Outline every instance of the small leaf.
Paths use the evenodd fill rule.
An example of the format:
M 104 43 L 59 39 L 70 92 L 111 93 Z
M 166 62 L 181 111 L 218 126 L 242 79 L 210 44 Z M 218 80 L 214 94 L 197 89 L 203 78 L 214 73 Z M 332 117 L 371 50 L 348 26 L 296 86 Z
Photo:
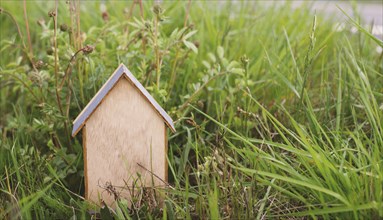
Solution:
M 227 59 L 225 58 L 220 58 L 223 66 L 225 67 L 229 65 L 229 63 Z
M 239 65 L 240 64 L 236 61 L 232 61 L 228 64 L 227 69 L 235 68 L 233 67 L 238 67 Z
M 208 53 L 208 55 L 212 62 L 215 63 L 216 61 L 216 56 L 215 58 L 214 54 L 210 53 Z
M 129 204 L 128 206 L 128 201 L 126 199 L 122 199 L 119 201 L 117 201 L 117 204 L 119 208 L 120 208 L 124 215 L 127 219 L 130 219 L 130 217 L 128 208 Z
M 208 75 L 204 75 L 202 78 L 202 82 L 204 83 L 208 82 L 209 78 L 209 76 Z
M 174 38 L 172 39 L 176 38 L 176 36 L 178 33 L 178 28 L 175 28 L 172 33 L 171 32 L 170 38 Z
M 113 216 L 110 211 L 108 207 L 107 206 L 106 204 L 105 207 L 100 209 L 100 213 L 101 217 L 102 220 L 113 220 Z
M 224 56 L 224 50 L 222 46 L 219 46 L 217 49 L 217 54 L 220 59 L 222 59 Z
M 43 183 L 47 183 L 51 181 L 53 179 L 51 177 L 47 176 L 45 178 L 44 176 Z
M 183 40 L 183 42 L 187 48 L 191 49 L 194 53 L 198 54 L 198 50 L 196 46 L 191 42 L 189 41 Z
M 172 220 L 176 219 L 175 215 L 174 210 L 171 204 L 168 200 L 165 201 L 167 213 L 167 219 Z
M 211 65 L 206 61 L 202 61 L 202 64 L 208 69 L 212 68 L 211 67 Z
M 125 219 L 124 215 L 120 207 L 119 206 L 118 204 L 116 207 L 116 217 L 115 215 L 116 219 Z
M 242 75 L 244 74 L 244 70 L 241 68 L 232 68 L 228 70 L 229 72 Z
M 197 32 L 197 30 L 193 30 L 195 31 L 192 31 L 185 35 L 183 38 L 185 40 L 189 38 Z

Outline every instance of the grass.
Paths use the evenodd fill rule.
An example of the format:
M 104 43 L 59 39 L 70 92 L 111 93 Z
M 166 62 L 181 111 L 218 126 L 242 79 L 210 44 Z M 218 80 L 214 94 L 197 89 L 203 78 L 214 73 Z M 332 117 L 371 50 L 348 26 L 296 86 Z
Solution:
M 345 16 L 350 22 L 339 32 L 331 18 L 324 19 L 321 14 L 313 15 L 305 4 L 298 10 L 288 10 L 289 5 L 264 8 L 260 2 L 162 2 L 160 7 L 148 2 L 81 2 L 73 1 L 43 4 L 29 1 L 13 3 L 5 1 L 1 3 L 0 24 L 1 33 L 0 46 L 0 105 L 1 109 L 0 128 L 0 218 L 22 217 L 28 219 L 73 218 L 90 218 L 88 209 L 97 209 L 104 219 L 156 218 L 171 219 L 263 219 L 267 218 L 360 219 L 377 219 L 383 217 L 383 152 L 383 64 L 382 41 L 370 34 L 368 27 L 362 27 L 355 19 Z M 140 206 L 132 207 L 124 200 L 118 201 L 118 207 L 113 213 L 84 201 L 83 170 L 81 136 L 70 138 L 71 123 L 121 61 L 126 65 L 175 120 L 177 132 L 169 135 L 169 186 L 163 208 L 155 207 L 148 198 L 140 201 Z M 348 30 L 355 26 L 359 29 L 356 34 Z

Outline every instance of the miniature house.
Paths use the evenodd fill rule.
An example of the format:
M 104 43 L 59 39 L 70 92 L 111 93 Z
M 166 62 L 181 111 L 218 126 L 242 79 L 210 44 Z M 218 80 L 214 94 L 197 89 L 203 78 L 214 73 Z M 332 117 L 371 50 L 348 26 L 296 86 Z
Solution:
M 175 131 L 172 119 L 169 116 L 125 66 L 121 64 L 73 122 L 72 136 L 74 136 L 82 129 L 84 156 L 85 198 L 97 203 L 102 199 L 107 205 L 113 205 L 115 196 L 106 189 L 112 185 L 117 193 L 123 188 L 129 187 L 138 173 L 142 184 L 147 187 L 158 186 L 164 186 L 167 179 L 167 135 L 166 126 Z M 125 193 L 125 197 L 129 197 L 129 194 Z

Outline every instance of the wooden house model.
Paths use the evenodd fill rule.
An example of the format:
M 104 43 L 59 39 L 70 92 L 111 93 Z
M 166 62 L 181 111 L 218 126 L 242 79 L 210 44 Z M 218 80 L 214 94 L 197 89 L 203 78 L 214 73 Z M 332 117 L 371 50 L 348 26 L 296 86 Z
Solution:
M 172 119 L 132 74 L 125 65 L 121 64 L 78 116 L 73 123 L 72 137 L 82 129 L 84 156 L 85 199 L 98 203 L 101 199 L 108 205 L 114 205 L 114 195 L 108 192 L 107 188 L 113 186 L 115 191 L 119 193 L 122 188 L 130 186 L 139 172 L 141 182 L 145 187 L 163 186 L 167 179 L 167 126 L 174 132 L 175 130 Z M 130 197 L 126 192 L 125 196 Z

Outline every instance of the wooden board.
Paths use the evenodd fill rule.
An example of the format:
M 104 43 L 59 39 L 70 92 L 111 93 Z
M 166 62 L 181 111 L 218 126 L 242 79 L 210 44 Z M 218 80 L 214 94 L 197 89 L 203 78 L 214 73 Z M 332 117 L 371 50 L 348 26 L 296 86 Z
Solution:
M 88 176 L 87 173 L 87 156 L 86 133 L 86 127 L 84 127 L 82 131 L 82 135 L 83 149 L 84 168 L 84 173 L 85 179 L 84 177 L 85 187 L 85 199 L 88 199 L 88 193 L 87 195 L 88 189 L 88 181 L 86 177 Z
M 124 64 L 120 64 L 120 65 L 110 77 L 102 87 L 73 122 L 72 136 L 75 136 L 79 132 L 86 122 L 97 108 L 103 100 L 113 88 L 122 76 L 126 77 L 138 90 L 143 96 L 147 100 L 163 119 L 164 121 L 174 133 L 175 131 L 173 122 L 169 115 L 164 110 L 148 92 L 142 85 L 127 68 Z
M 166 180 L 166 171 L 165 167 L 166 161 L 165 137 L 166 127 L 163 120 L 147 100 L 142 95 L 126 78 L 122 77 L 120 79 L 87 121 L 85 125 L 86 129 L 85 139 L 87 172 L 86 170 L 87 198 L 92 201 L 98 202 L 99 195 L 108 205 L 113 205 L 114 198 L 106 190 L 102 189 L 108 182 L 115 186 L 115 191 L 119 193 L 123 190 L 117 187 L 127 187 L 124 182 L 125 180 L 131 187 L 133 178 L 137 178 L 136 172 L 140 172 L 143 183 L 147 186 L 152 186 L 152 176 L 147 170 L 151 170 L 155 174 L 163 180 Z M 154 186 L 163 186 L 164 182 L 154 177 Z M 126 189 L 122 196 L 129 197 L 129 193 Z M 142 168 L 137 163 L 141 164 L 146 170 Z

